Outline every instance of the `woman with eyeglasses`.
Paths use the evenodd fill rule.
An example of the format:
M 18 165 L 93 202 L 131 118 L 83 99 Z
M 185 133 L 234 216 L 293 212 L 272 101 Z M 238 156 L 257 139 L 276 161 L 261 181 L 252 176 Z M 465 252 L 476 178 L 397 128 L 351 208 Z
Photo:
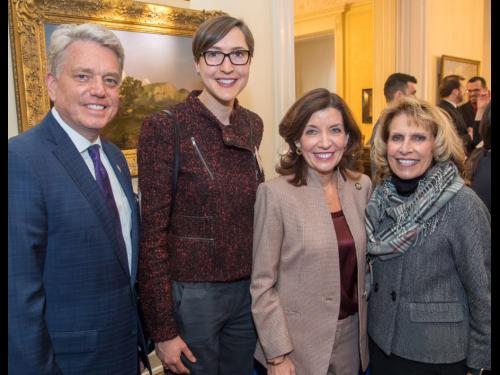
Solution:
M 249 290 L 252 260 L 252 242 L 253 210 L 257 187 L 264 179 L 257 153 L 263 135 L 263 123 L 258 115 L 240 106 L 236 97 L 247 85 L 254 44 L 252 34 L 244 22 L 229 16 L 219 16 L 207 20 L 195 32 L 192 47 L 195 65 L 203 85 L 202 91 L 193 91 L 186 100 L 170 109 L 172 116 L 162 111 L 145 119 L 141 131 L 138 149 L 139 185 L 142 197 L 141 253 L 139 259 L 138 288 L 147 331 L 155 344 L 156 353 L 166 370 L 177 374 L 250 375 L 253 370 L 253 358 L 256 342 L 256 335 L 251 316 L 251 299 Z M 172 186 L 174 170 L 175 140 L 174 122 L 179 126 L 179 167 L 176 187 Z

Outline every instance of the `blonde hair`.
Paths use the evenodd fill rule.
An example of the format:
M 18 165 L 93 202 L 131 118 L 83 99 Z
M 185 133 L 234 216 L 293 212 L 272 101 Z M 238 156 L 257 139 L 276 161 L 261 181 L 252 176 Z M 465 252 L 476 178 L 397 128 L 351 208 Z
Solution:
M 371 150 L 371 156 L 376 166 L 376 171 L 373 179 L 376 184 L 380 183 L 388 176 L 392 174 L 387 159 L 387 143 L 390 131 L 390 127 L 394 118 L 400 114 L 405 114 L 408 118 L 410 123 L 417 126 L 421 126 L 430 131 L 434 135 L 433 156 L 433 162 L 451 161 L 456 165 L 461 175 L 467 183 L 469 178 L 465 164 L 466 156 L 462 141 L 458 135 L 449 115 L 442 109 L 423 100 L 408 96 L 404 96 L 388 107 L 382 114 L 379 125 L 374 138 L 374 143 Z

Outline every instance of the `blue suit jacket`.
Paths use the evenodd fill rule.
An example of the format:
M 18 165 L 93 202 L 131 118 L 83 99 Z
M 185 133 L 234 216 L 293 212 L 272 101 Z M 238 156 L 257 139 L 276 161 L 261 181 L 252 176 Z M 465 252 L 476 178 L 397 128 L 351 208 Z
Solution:
M 126 161 L 120 150 L 109 142 L 103 141 L 102 146 L 128 199 L 132 212 L 132 269 L 129 273 L 126 257 L 121 257 L 111 215 L 96 182 L 76 147 L 50 113 L 38 126 L 8 141 L 8 194 L 9 206 L 8 229 L 8 328 L 9 374 L 102 374 L 109 373 L 137 375 L 137 350 L 142 338 L 134 289 L 137 267 L 139 227 L 138 205 L 131 183 L 131 178 Z

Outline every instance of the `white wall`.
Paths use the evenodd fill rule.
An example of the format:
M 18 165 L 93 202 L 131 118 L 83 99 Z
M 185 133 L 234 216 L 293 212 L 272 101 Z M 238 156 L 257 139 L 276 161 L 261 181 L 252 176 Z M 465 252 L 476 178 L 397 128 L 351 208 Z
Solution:
M 483 60 L 485 50 L 490 49 L 491 35 L 484 35 L 485 31 L 485 2 L 474 0 L 440 0 L 438 1 L 427 1 L 425 10 L 427 35 L 427 67 L 429 74 L 429 83 L 424 97 L 434 104 L 437 99 L 437 90 L 438 84 L 437 79 L 440 67 L 440 56 L 447 55 L 468 59 L 481 61 L 480 75 L 491 77 L 489 62 L 485 64 Z
M 335 72 L 334 37 L 332 33 L 331 35 L 296 41 L 295 46 L 295 67 L 296 97 L 298 98 L 312 89 L 319 88 L 326 88 L 331 91 L 335 91 Z
M 418 81 L 417 96 L 433 103 L 437 101 L 438 74 L 440 70 L 440 57 L 446 55 L 481 61 L 480 73 L 491 88 L 491 0 L 374 0 L 375 51 L 374 70 L 374 113 L 376 117 L 385 106 L 385 101 L 382 94 L 384 81 L 392 72 L 402 72 L 414 75 Z
M 492 84 L 491 77 L 491 0 L 485 0 L 484 7 L 484 28 L 483 32 L 484 34 L 484 47 L 482 63 L 481 73 L 487 82 L 489 88 L 491 89 Z

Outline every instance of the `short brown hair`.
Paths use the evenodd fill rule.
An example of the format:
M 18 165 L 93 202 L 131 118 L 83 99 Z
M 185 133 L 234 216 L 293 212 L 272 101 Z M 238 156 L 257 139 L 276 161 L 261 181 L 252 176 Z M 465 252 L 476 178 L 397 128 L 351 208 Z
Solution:
M 372 149 L 371 154 L 376 166 L 376 172 L 374 178 L 375 183 L 380 183 L 388 176 L 392 174 L 389 165 L 387 157 L 387 144 L 390 131 L 390 127 L 394 118 L 400 114 L 405 114 L 409 117 L 409 122 L 417 126 L 421 126 L 431 132 L 435 139 L 432 152 L 433 154 L 433 160 L 437 162 L 450 161 L 454 162 L 462 176 L 468 182 L 465 163 L 465 153 L 461 139 L 458 135 L 456 129 L 447 113 L 440 108 L 420 99 L 405 96 L 396 101 L 394 104 L 386 108 L 382 114 L 380 120 L 380 125 L 376 132 Z
M 195 61 L 198 61 L 201 55 L 223 38 L 235 27 L 239 28 L 244 35 L 251 56 L 253 56 L 254 48 L 254 41 L 253 36 L 250 30 L 243 20 L 226 15 L 211 17 L 202 23 L 195 32 L 192 44 L 192 51 Z
M 339 171 L 353 179 L 357 179 L 360 175 L 351 172 L 353 171 L 362 172 L 363 168 L 359 159 L 361 147 L 361 132 L 350 110 L 347 105 L 341 97 L 323 88 L 319 88 L 310 91 L 293 104 L 284 117 L 279 125 L 279 133 L 284 139 L 289 147 L 289 151 L 281 156 L 279 164 L 276 168 L 277 173 L 281 175 L 295 175 L 289 182 L 296 186 L 307 185 L 307 174 L 308 168 L 307 164 L 302 156 L 296 153 L 297 149 L 295 142 L 299 140 L 303 133 L 304 129 L 312 115 L 316 112 L 330 107 L 338 110 L 341 114 L 345 131 L 349 138 L 342 157 L 338 165 Z
M 391 102 L 394 98 L 397 92 L 400 91 L 405 94 L 407 89 L 408 83 L 411 82 L 417 84 L 417 81 L 415 77 L 408 74 L 402 73 L 392 73 L 386 80 L 384 84 L 384 95 L 387 103 Z
M 465 78 L 461 76 L 457 75 L 449 75 L 444 77 L 440 83 L 439 88 L 439 94 L 441 98 L 443 98 L 447 97 L 451 94 L 454 89 L 458 89 L 462 86 L 461 85 L 460 81 L 463 81 Z

